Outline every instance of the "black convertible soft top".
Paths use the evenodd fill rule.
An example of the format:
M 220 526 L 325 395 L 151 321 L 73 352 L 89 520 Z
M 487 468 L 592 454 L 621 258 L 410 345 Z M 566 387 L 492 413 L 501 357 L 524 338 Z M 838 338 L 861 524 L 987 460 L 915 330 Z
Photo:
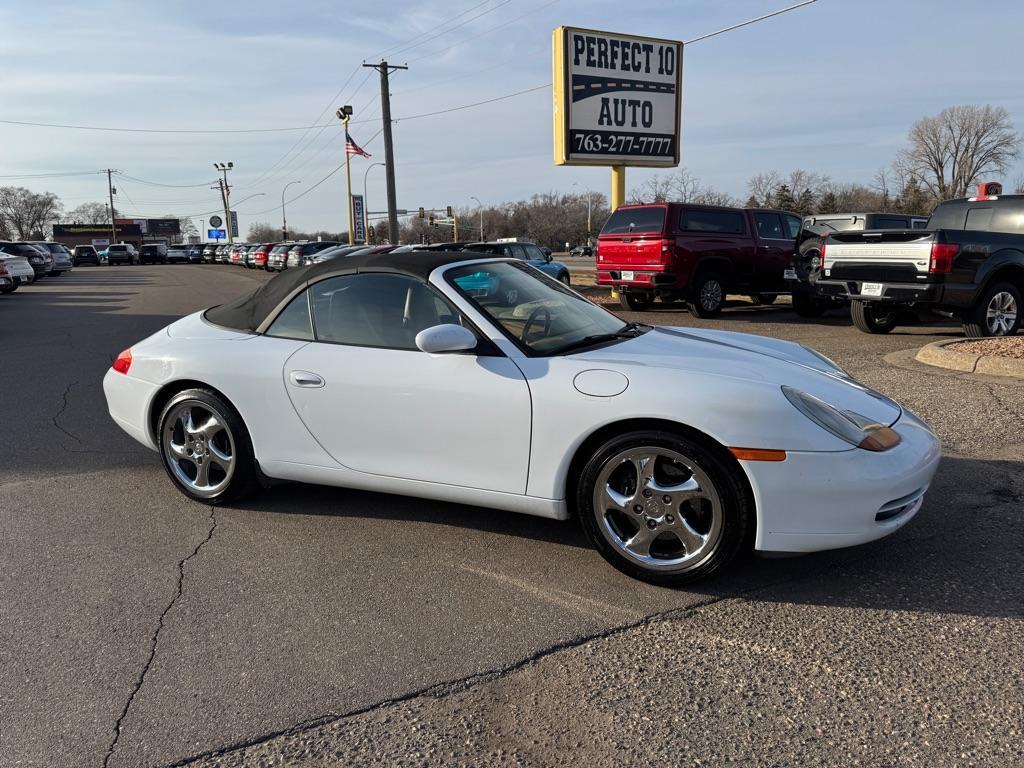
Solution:
M 338 258 L 304 267 L 290 269 L 276 276 L 252 293 L 234 301 L 211 308 L 204 315 L 207 320 L 219 326 L 254 333 L 273 311 L 288 297 L 304 286 L 327 277 L 365 272 L 392 272 L 406 274 L 425 280 L 437 268 L 446 264 L 476 259 L 478 255 L 465 252 L 412 250 Z

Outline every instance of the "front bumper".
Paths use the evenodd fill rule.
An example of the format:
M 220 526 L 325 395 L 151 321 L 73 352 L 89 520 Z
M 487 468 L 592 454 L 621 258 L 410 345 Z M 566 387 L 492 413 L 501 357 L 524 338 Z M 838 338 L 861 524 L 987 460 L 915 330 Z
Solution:
M 882 295 L 866 295 L 862 293 L 863 283 L 871 281 L 820 279 L 815 284 L 816 293 L 821 296 L 836 298 L 845 298 L 875 302 L 918 303 L 941 303 L 945 287 L 939 283 L 900 283 L 882 282 Z
M 900 445 L 884 452 L 872 452 L 860 449 L 838 452 L 790 452 L 784 462 L 740 461 L 753 489 L 758 516 L 755 549 L 762 551 L 787 552 L 808 552 L 853 546 L 882 538 L 899 529 L 917 513 L 941 459 L 941 445 L 930 427 L 906 410 L 892 427 L 902 438 Z

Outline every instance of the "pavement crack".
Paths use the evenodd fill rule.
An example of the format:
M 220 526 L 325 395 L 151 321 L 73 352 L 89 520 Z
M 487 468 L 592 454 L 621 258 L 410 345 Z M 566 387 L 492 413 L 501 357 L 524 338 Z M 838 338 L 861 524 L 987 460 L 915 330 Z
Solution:
M 103 760 L 103 767 L 107 768 L 119 742 L 124 722 L 135 698 L 143 686 L 146 676 L 154 661 L 157 653 L 160 635 L 164 627 L 165 619 L 171 610 L 183 594 L 185 571 L 186 564 L 197 556 L 202 548 L 211 541 L 217 526 L 216 513 L 216 507 L 210 506 L 210 526 L 205 537 L 197 545 L 191 553 L 177 563 L 178 573 L 177 586 L 175 594 L 159 616 L 156 628 L 151 638 L 149 656 L 137 678 L 134 686 L 115 724 L 113 739 Z
M 422 697 L 443 698 L 479 685 L 509 676 L 550 656 L 659 622 L 689 618 L 702 610 L 723 602 L 744 599 L 747 595 L 792 581 L 795 577 L 785 577 L 734 592 L 713 596 L 682 608 L 674 608 L 648 615 L 631 622 L 616 625 L 598 632 L 548 645 L 499 668 L 476 673 L 465 677 L 434 684 L 348 711 L 324 714 L 260 736 L 244 742 L 238 742 L 195 754 L 168 764 L 165 768 L 181 768 L 197 761 L 213 758 L 263 744 L 278 738 L 290 736 Z
M 61 397 L 61 402 L 58 410 L 51 418 L 53 425 L 59 430 L 71 438 L 77 443 L 81 444 L 83 440 L 60 424 L 60 419 L 66 411 L 68 406 L 68 398 L 72 389 L 78 382 L 78 380 L 73 380 L 66 387 Z

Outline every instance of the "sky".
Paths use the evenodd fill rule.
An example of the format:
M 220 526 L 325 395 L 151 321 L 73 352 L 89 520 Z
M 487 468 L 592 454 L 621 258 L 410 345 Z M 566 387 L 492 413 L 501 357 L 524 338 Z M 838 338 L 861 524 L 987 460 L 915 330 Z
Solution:
M 354 106 L 351 137 L 374 156 L 352 160 L 352 191 L 366 189 L 369 211 L 385 208 L 383 160 L 378 75 L 360 65 L 385 58 L 410 69 L 393 74 L 391 85 L 398 207 L 407 209 L 496 204 L 550 191 L 610 191 L 609 169 L 553 165 L 551 90 L 546 87 L 444 115 L 414 117 L 548 85 L 551 81 L 551 31 L 565 25 L 685 40 L 785 7 L 796 0 L 632 0 L 628 3 L 572 0 L 441 0 L 353 3 L 349 0 L 170 2 L 6 0 L 0 6 L 0 120 L 159 130 L 209 131 L 320 126 L 315 129 L 258 133 L 129 133 L 0 124 L 0 185 L 15 184 L 60 195 L 66 208 L 106 199 L 106 175 L 87 172 L 114 167 L 136 180 L 118 177 L 116 207 L 129 216 L 191 215 L 200 227 L 220 206 L 213 163 L 231 161 L 232 202 L 239 214 L 242 235 L 255 220 L 279 225 L 285 183 L 289 227 L 309 231 L 347 229 L 344 171 L 344 140 L 333 113 L 342 103 Z M 916 119 L 955 104 L 986 103 L 1006 108 L 1018 129 L 1024 129 L 1024 99 L 1018 58 L 1024 6 L 1019 0 L 819 0 L 814 4 L 684 48 L 681 164 L 711 187 L 745 198 L 747 178 L 758 172 L 804 168 L 844 181 L 869 183 L 875 172 L 890 163 Z M 628 169 L 629 189 L 657 170 Z M 1010 185 L 1024 170 L 1023 162 L 1002 180 Z M 83 174 L 26 179 L 32 174 Z

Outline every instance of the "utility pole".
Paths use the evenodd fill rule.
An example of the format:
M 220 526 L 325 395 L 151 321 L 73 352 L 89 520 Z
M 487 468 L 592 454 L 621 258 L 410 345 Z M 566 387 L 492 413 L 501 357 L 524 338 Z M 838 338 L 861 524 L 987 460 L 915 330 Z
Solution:
M 350 138 L 348 132 L 348 125 L 353 113 L 352 105 L 345 105 L 336 110 L 336 115 L 343 124 L 345 136 L 345 158 L 346 180 L 346 189 L 348 216 L 348 244 L 353 245 L 355 241 L 354 229 L 355 225 L 355 220 L 351 186 L 350 163 L 351 158 L 350 145 Z
M 225 225 L 227 229 L 228 243 L 232 245 L 233 241 L 232 219 L 230 213 L 230 188 L 227 179 L 227 171 L 233 169 L 233 161 L 226 163 L 214 163 L 214 167 L 222 173 L 223 177 L 219 182 L 225 213 Z
M 380 73 L 381 95 L 381 101 L 386 168 L 389 239 L 392 245 L 398 245 L 399 239 L 399 227 L 397 213 L 393 148 L 389 84 L 389 75 L 391 70 L 408 70 L 406 65 L 390 65 L 383 60 L 378 64 L 363 64 L 364 67 L 370 67 L 375 69 Z
M 112 175 L 113 169 L 108 168 L 106 172 L 108 176 L 108 190 L 110 213 L 111 244 L 115 244 L 116 239 L 115 211 L 113 201 L 113 196 Z

